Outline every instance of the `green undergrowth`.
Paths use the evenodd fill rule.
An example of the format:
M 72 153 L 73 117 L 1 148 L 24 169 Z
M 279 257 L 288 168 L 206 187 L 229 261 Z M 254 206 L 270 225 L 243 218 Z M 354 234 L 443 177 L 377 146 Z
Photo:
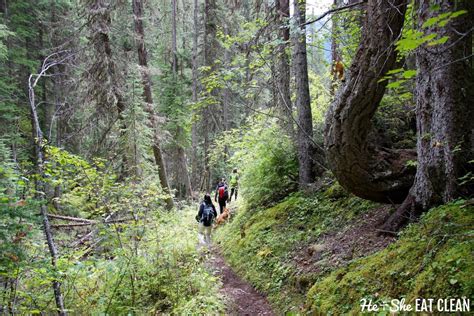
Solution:
M 179 315 L 200 314 L 218 314 L 224 312 L 224 299 L 219 295 L 220 281 L 212 273 L 206 265 L 206 256 L 197 249 L 197 227 L 194 217 L 196 212 L 195 207 L 187 207 L 174 212 L 157 211 L 148 215 L 148 221 L 139 225 L 117 225 L 117 231 L 109 235 L 106 231 L 98 232 L 102 237 L 101 252 L 108 252 L 106 257 L 93 254 L 83 258 L 80 252 L 67 257 L 63 256 L 59 259 L 59 266 L 62 277 L 62 286 L 66 307 L 71 314 L 78 315 L 144 315 L 167 314 Z M 42 311 L 48 314 L 54 314 L 55 309 L 50 286 L 53 275 L 45 268 L 48 261 L 46 257 L 43 265 L 36 264 L 26 272 L 19 271 L 21 277 L 25 279 L 17 293 L 21 314 L 36 314 Z M 35 293 L 35 300 L 31 301 L 31 293 Z
M 93 268 L 94 273 L 78 266 L 77 272 L 89 274 L 87 278 L 78 278 L 85 281 L 83 288 L 76 280 L 75 286 L 82 290 L 86 291 L 83 296 L 90 302 L 89 306 L 99 311 L 115 314 L 135 313 L 206 314 L 214 314 L 223 312 L 223 302 L 218 293 L 220 282 L 205 265 L 205 258 L 197 248 L 197 226 L 194 219 L 195 213 L 195 208 L 187 207 L 185 209 L 170 213 L 162 213 L 146 227 L 141 247 L 137 256 L 120 255 L 118 260 L 93 262 L 83 262 Z M 91 283 L 97 284 L 98 288 L 92 295 L 88 295 Z M 88 305 L 79 301 L 78 308 L 82 308 Z
M 419 222 L 410 225 L 402 231 L 398 240 L 384 249 L 366 257 L 355 259 L 346 266 L 335 270 L 329 266 L 306 275 L 297 270 L 294 260 L 295 251 L 320 241 L 319 237 L 326 233 L 339 231 L 350 225 L 360 215 L 381 206 L 349 195 L 337 183 L 324 192 L 319 192 L 309 197 L 301 194 L 293 194 L 271 208 L 248 209 L 245 202 L 239 202 L 237 215 L 231 222 L 217 230 L 216 238 L 226 259 L 236 272 L 266 295 L 275 309 L 281 312 L 290 312 L 327 315 L 360 314 L 360 299 L 364 298 L 379 302 L 405 298 L 411 302 L 415 298 L 429 298 L 474 297 L 474 261 L 474 245 L 473 241 L 474 211 L 472 206 L 465 206 L 465 201 L 458 201 L 433 209 L 422 217 Z M 303 278 L 306 284 L 301 286 Z
M 293 194 L 275 206 L 264 209 L 246 209 L 242 207 L 234 219 L 228 224 L 218 229 L 216 233 L 216 239 L 220 244 L 223 253 L 229 263 L 241 276 L 249 281 L 259 290 L 267 294 L 272 305 L 282 311 L 297 311 L 305 301 L 305 292 L 296 286 L 297 281 L 295 265 L 291 261 L 291 257 L 295 248 L 302 245 L 308 244 L 317 239 L 320 235 L 337 227 L 342 227 L 357 216 L 377 206 L 378 205 L 346 194 L 339 185 L 335 185 L 325 192 L 308 197 L 301 194 Z
M 315 283 L 308 293 L 307 300 L 308 311 L 313 313 L 338 315 L 347 313 L 356 314 L 360 313 L 360 300 L 364 298 L 378 304 L 396 299 L 406 298 L 407 304 L 414 304 L 414 298 L 460 298 L 464 296 L 472 299 L 474 295 L 474 246 L 473 234 L 474 230 L 474 207 L 465 205 L 464 201 L 460 200 L 431 210 L 422 217 L 419 223 L 410 224 L 402 233 L 400 239 L 383 250 L 372 255 L 355 261 L 346 267 L 334 271 L 328 276 Z

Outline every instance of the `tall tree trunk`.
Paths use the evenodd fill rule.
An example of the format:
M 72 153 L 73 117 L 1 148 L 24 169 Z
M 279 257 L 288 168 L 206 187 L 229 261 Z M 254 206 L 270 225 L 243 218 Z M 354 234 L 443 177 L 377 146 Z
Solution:
M 54 113 L 51 119 L 50 128 L 48 132 L 48 137 L 49 141 L 59 147 L 61 147 L 61 129 L 63 117 L 60 113 L 64 111 L 62 108 L 65 102 L 66 87 L 66 83 L 70 76 L 66 65 L 58 65 L 52 68 L 54 73 L 52 78 L 53 90 L 53 95 L 54 99 L 52 103 L 54 104 Z M 59 14 L 67 14 L 59 10 L 55 0 L 50 0 L 51 14 L 51 28 L 57 27 L 60 23 Z M 59 31 L 53 31 L 51 40 L 54 47 L 58 47 L 64 42 L 64 38 Z
M 144 29 L 142 20 L 143 16 L 143 4 L 142 0 L 132 0 L 132 5 L 137 48 L 139 65 L 141 66 L 141 70 L 143 89 L 143 95 L 145 103 L 145 109 L 148 115 L 150 125 L 153 132 L 153 143 L 152 147 L 155 160 L 158 167 L 159 176 L 162 188 L 170 196 L 166 199 L 167 209 L 170 210 L 174 209 L 174 205 L 169 186 L 162 153 L 161 151 L 159 134 L 157 117 L 154 109 L 154 105 L 151 87 L 151 80 L 148 67 L 147 54 L 145 43 Z
M 277 63 L 275 74 L 277 78 L 276 83 L 276 92 L 277 106 L 281 113 L 281 124 L 286 133 L 292 137 L 294 136 L 294 131 L 292 115 L 292 108 L 290 88 L 290 59 L 288 51 L 287 51 L 290 38 L 289 20 L 290 16 L 289 4 L 289 0 L 276 0 L 276 6 L 275 4 L 277 26 L 279 30 L 279 40 L 282 42 L 277 46 L 276 65 Z
M 181 143 L 184 136 L 184 131 L 182 127 L 178 126 L 176 130 L 176 146 L 177 162 L 176 164 L 178 172 L 177 173 L 177 185 L 180 191 L 180 195 L 185 197 L 192 198 L 192 189 L 187 166 L 187 160 L 186 156 L 185 151 Z M 178 79 L 177 69 L 178 65 L 177 46 L 177 0 L 172 0 L 172 63 L 173 81 L 176 83 Z
M 193 15 L 193 35 L 192 58 L 192 102 L 196 103 L 198 99 L 198 47 L 199 29 L 198 10 L 199 12 L 198 0 L 194 0 Z M 197 151 L 198 145 L 198 122 L 193 119 L 192 130 L 192 143 L 191 170 L 192 187 L 196 188 L 198 183 L 198 171 L 199 167 Z
M 53 131 L 55 114 L 56 107 L 55 100 L 56 81 L 62 80 L 55 80 L 55 78 L 51 78 L 54 86 L 49 89 L 49 86 L 45 80 L 42 85 L 43 90 L 44 112 L 44 129 L 45 133 L 44 137 L 51 143 L 55 143 Z M 54 71 L 57 77 L 58 72 Z M 43 43 L 40 47 L 44 47 Z
M 189 198 L 193 198 L 192 184 L 191 183 L 188 170 L 188 165 L 185 151 L 183 147 L 184 146 L 179 146 L 178 149 L 178 159 L 180 159 L 179 163 L 180 167 L 180 176 L 182 177 L 181 181 L 183 182 L 185 196 Z M 181 130 L 180 135 L 184 134 L 184 132 L 180 127 Z
M 337 17 L 333 16 L 331 20 L 331 76 L 332 74 L 330 89 L 330 94 L 334 96 L 335 90 L 335 85 L 337 78 L 337 74 L 335 70 L 337 62 L 341 60 L 338 44 L 337 31 L 339 27 Z M 333 0 L 333 8 L 337 8 L 342 1 L 340 0 Z
M 218 44 L 217 39 L 217 5 L 216 0 L 205 0 L 205 19 L 204 52 L 205 65 L 210 67 L 210 72 L 214 71 L 216 67 L 215 62 L 217 55 Z M 204 174 L 203 189 L 207 191 L 211 190 L 211 181 L 212 177 L 209 158 L 210 146 L 211 121 L 211 110 L 209 106 L 206 106 L 202 111 L 202 121 L 204 141 Z M 215 88 L 212 93 L 212 97 L 217 97 Z
M 51 262 L 53 270 L 57 271 L 57 266 L 58 252 L 55 244 L 51 227 L 47 214 L 47 207 L 44 194 L 47 192 L 47 187 L 45 183 L 46 175 L 44 171 L 44 160 L 43 143 L 44 139 L 39 122 L 37 111 L 37 106 L 35 98 L 35 87 L 43 75 L 47 72 L 48 68 L 44 68 L 46 61 L 46 59 L 40 72 L 40 74 L 34 75 L 30 75 L 28 82 L 29 84 L 29 97 L 34 139 L 36 160 L 36 172 L 39 177 L 35 181 L 36 192 L 35 197 L 40 203 L 40 212 L 43 223 L 43 228 L 51 258 Z M 67 315 L 61 291 L 61 282 L 56 279 L 53 279 L 52 284 L 55 300 L 59 315 Z
M 178 62 L 177 53 L 177 4 L 177 0 L 172 0 L 172 69 L 173 75 L 176 80 Z
M 91 41 L 95 51 L 93 63 L 87 72 L 88 76 L 92 77 L 90 81 L 92 84 L 89 89 L 89 94 L 94 98 L 97 105 L 101 107 L 115 107 L 120 124 L 121 138 L 125 137 L 127 127 L 123 113 L 126 108 L 125 99 L 122 92 L 121 81 L 119 77 L 117 69 L 116 58 L 113 53 L 111 40 L 109 35 L 111 24 L 111 10 L 110 5 L 102 0 L 89 0 L 86 2 L 89 18 L 88 24 L 91 34 Z M 122 151 L 122 163 L 120 173 L 120 178 L 125 178 L 128 174 L 128 162 L 126 150 Z M 114 104 L 110 104 L 110 100 L 114 100 Z M 111 92 L 113 98 L 108 97 Z M 106 108 L 100 112 L 107 112 Z M 133 166 L 134 170 L 138 166 Z
M 231 101 L 231 92 L 229 87 L 225 86 L 222 93 L 222 119 L 224 131 L 230 130 L 230 121 L 231 107 L 230 109 Z M 230 67 L 231 58 L 229 49 L 225 48 L 224 51 L 224 67 L 227 71 Z M 224 21 L 224 32 L 225 36 L 229 36 L 229 29 L 227 21 Z M 226 143 L 224 149 L 225 159 L 227 160 L 229 156 L 229 148 Z
M 384 148 L 376 148 L 371 144 L 367 140 L 371 125 L 371 120 L 384 94 L 386 86 L 386 81 L 379 81 L 386 73 L 394 67 L 396 59 L 396 52 L 393 44 L 399 36 L 404 22 L 404 16 L 407 4 L 406 0 L 383 1 L 379 0 L 369 0 L 367 4 L 367 14 L 361 40 L 345 83 L 340 89 L 326 116 L 325 137 L 325 142 L 328 161 L 330 168 L 342 186 L 356 195 L 366 199 L 382 202 L 400 202 L 404 200 L 413 182 L 413 170 L 407 168 L 405 162 L 415 157 L 413 150 L 392 150 Z
M 303 187 L 314 180 L 314 164 L 312 159 L 314 159 L 313 132 L 312 116 L 309 85 L 307 59 L 306 42 L 306 27 L 301 24 L 305 23 L 305 16 L 306 4 L 305 0 L 294 0 L 294 16 L 296 25 L 302 25 L 297 30 L 294 52 L 296 87 L 296 108 L 298 112 L 298 121 L 297 138 L 298 150 L 299 172 L 299 186 Z
M 418 71 L 416 83 L 417 155 L 417 170 L 414 183 L 406 200 L 384 225 L 384 230 L 397 230 L 410 216 L 427 210 L 431 207 L 451 201 L 461 195 L 468 196 L 473 194 L 473 184 L 463 186 L 459 178 L 474 171 L 473 165 L 468 163 L 474 159 L 473 147 L 474 103 L 473 99 L 474 79 L 471 65 L 472 59 L 472 29 L 474 22 L 474 4 L 470 1 L 461 1 L 441 0 L 436 3 L 440 5 L 440 10 L 435 12 L 431 9 L 432 1 L 418 0 L 416 4 L 420 31 L 446 36 L 450 39 L 444 45 L 424 46 L 417 49 L 416 62 Z M 443 27 L 434 26 L 427 28 L 420 27 L 426 20 L 444 13 L 465 9 L 468 13 L 454 19 Z
M 5 19 L 6 19 L 7 13 L 7 0 L 0 0 L 0 12 L 4 14 Z

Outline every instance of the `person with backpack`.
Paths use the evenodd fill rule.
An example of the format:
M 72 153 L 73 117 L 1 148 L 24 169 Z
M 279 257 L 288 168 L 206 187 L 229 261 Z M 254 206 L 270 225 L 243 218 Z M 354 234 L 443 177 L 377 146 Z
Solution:
M 221 215 L 224 211 L 225 206 L 226 208 L 226 203 L 228 199 L 228 188 L 224 178 L 222 178 L 220 182 L 218 184 L 216 188 L 215 195 L 215 202 L 219 203 L 220 213 Z
M 237 200 L 238 190 L 238 185 L 239 175 L 237 169 L 238 168 L 234 168 L 232 173 L 230 176 L 230 185 L 231 191 L 229 199 L 229 202 L 231 202 L 232 198 L 235 192 L 235 200 Z
M 212 224 L 214 220 L 217 216 L 216 208 L 212 202 L 210 194 L 205 194 L 204 198 L 200 206 L 199 211 L 195 219 L 199 222 L 199 228 L 198 232 L 204 236 L 204 242 L 209 245 L 210 245 L 211 240 Z

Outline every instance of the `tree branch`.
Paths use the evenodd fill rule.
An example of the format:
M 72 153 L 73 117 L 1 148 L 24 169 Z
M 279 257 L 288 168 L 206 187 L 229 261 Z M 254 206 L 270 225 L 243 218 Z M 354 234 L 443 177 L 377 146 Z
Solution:
M 47 215 L 49 218 L 66 220 L 69 221 L 79 222 L 88 223 L 94 223 L 97 221 L 80 218 L 67 216 L 52 214 L 47 214 Z
M 359 5 L 364 4 L 368 1 L 366 0 L 362 0 L 362 1 L 347 5 L 329 10 L 324 13 L 318 17 L 314 19 L 301 24 L 300 27 L 302 27 L 316 22 L 322 19 L 326 16 L 330 14 L 348 9 Z

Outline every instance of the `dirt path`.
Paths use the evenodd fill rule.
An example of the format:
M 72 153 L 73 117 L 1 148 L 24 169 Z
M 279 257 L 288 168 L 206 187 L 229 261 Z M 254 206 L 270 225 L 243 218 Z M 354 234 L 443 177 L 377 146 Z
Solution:
M 212 254 L 208 262 L 212 266 L 215 271 L 215 274 L 222 280 L 223 286 L 220 292 L 229 299 L 229 304 L 226 313 L 230 315 L 274 315 L 268 302 L 264 295 L 259 293 L 248 283 L 239 278 L 233 270 L 225 263 L 224 259 L 217 249 L 213 249 Z

